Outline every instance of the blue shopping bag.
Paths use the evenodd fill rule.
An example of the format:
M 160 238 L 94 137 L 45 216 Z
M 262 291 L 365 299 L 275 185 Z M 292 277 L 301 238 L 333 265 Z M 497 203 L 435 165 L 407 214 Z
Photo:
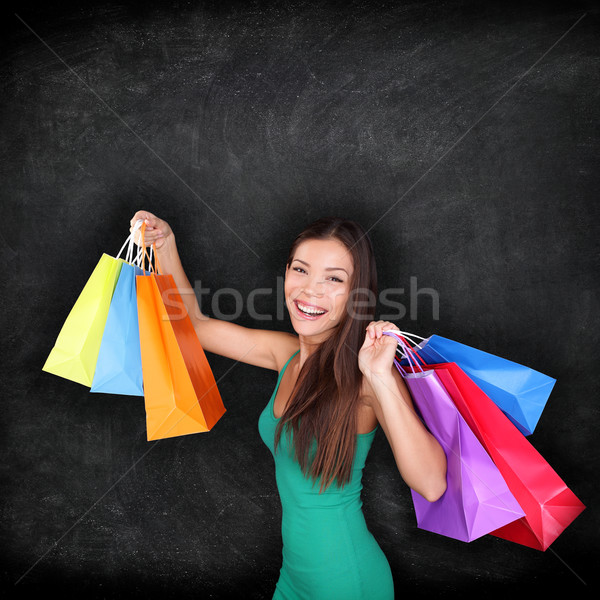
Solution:
M 129 264 L 123 261 L 119 277 L 112 298 L 103 334 L 92 385 L 90 391 L 94 392 L 141 396 L 144 396 L 137 308 L 136 283 L 135 275 L 143 275 L 144 271 L 138 266 Z
M 414 346 L 415 351 L 428 365 L 452 362 L 456 363 L 507 416 L 516 427 L 525 435 L 533 433 L 556 380 L 530 368 L 452 340 L 436 335 L 432 335 Z M 401 364 L 406 364 L 405 359 Z
M 137 255 L 134 259 L 134 236 L 144 221 L 138 220 L 133 227 L 130 234 L 116 257 L 121 266 L 119 277 L 115 286 L 102 336 L 100 348 L 90 391 L 94 392 L 144 396 L 137 304 L 136 275 L 148 274 L 138 265 L 142 264 L 142 248 L 138 248 Z M 126 247 L 128 248 L 125 261 L 119 257 Z

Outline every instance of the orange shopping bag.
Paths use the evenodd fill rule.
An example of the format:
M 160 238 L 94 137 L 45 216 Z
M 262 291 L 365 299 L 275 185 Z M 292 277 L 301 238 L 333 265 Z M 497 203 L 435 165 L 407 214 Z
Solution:
M 181 314 L 179 307 L 184 306 L 172 275 L 156 273 L 151 264 L 152 258 L 148 256 L 150 264 L 149 275 L 136 275 L 139 328 L 148 441 L 209 431 L 226 411 L 211 369 L 188 314 Z M 155 254 L 156 272 L 161 270 Z M 143 245 L 145 223 L 141 229 Z

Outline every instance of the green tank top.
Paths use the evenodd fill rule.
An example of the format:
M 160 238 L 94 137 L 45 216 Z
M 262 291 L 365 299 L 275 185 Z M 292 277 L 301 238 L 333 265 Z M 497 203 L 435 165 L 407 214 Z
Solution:
M 393 599 L 393 581 L 388 561 L 366 525 L 362 511 L 361 493 L 363 468 L 378 427 L 365 434 L 358 434 L 351 480 L 341 488 L 335 482 L 319 494 L 320 481 L 304 475 L 284 428 L 276 453 L 274 449 L 275 429 L 280 419 L 276 419 L 273 411 L 274 401 L 285 369 L 298 350 L 286 363 L 279 375 L 275 389 L 269 402 L 259 417 L 258 424 L 259 434 L 274 458 L 276 481 L 281 501 L 282 519 L 283 561 L 273 599 L 329 599 L 360 600 Z

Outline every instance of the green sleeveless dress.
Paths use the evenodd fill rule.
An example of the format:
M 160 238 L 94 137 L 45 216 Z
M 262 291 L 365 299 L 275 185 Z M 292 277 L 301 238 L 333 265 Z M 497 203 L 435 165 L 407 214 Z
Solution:
M 391 569 L 384 553 L 367 527 L 362 510 L 361 483 L 363 467 L 378 426 L 367 434 L 358 434 L 352 479 L 341 489 L 335 483 L 319 495 L 319 483 L 305 477 L 288 443 L 287 434 L 284 428 L 276 454 L 274 450 L 275 429 L 279 420 L 275 418 L 273 410 L 274 400 L 286 367 L 298 350 L 287 362 L 281 371 L 271 399 L 259 417 L 258 428 L 262 439 L 274 456 L 276 480 L 282 505 L 282 522 L 283 560 L 273 600 L 394 600 L 394 590 Z

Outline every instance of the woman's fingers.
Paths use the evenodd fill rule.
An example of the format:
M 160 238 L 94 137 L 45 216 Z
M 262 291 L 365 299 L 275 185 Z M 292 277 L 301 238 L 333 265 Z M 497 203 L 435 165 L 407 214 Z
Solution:
M 144 210 L 141 210 L 136 212 L 132 219 L 130 221 L 131 229 L 139 219 L 146 222 L 146 228 L 151 229 L 155 228 L 160 220 L 156 216 L 149 212 Z
M 141 210 L 136 212 L 132 219 L 130 221 L 130 232 L 132 232 L 135 224 L 140 220 L 144 221 L 145 225 L 144 238 L 144 245 L 148 246 L 162 239 L 165 235 L 160 226 L 162 221 L 150 212 L 143 210 Z M 138 246 L 142 246 L 142 240 L 141 231 L 139 228 L 134 235 L 134 241 Z
M 372 321 L 367 328 L 370 338 L 379 338 L 383 336 L 383 331 L 391 329 L 399 331 L 396 325 L 388 321 L 383 321 Z
M 137 211 L 134 215 L 130 221 L 131 228 L 132 227 L 133 227 L 138 220 L 145 220 L 147 217 L 147 212 L 145 211 Z

